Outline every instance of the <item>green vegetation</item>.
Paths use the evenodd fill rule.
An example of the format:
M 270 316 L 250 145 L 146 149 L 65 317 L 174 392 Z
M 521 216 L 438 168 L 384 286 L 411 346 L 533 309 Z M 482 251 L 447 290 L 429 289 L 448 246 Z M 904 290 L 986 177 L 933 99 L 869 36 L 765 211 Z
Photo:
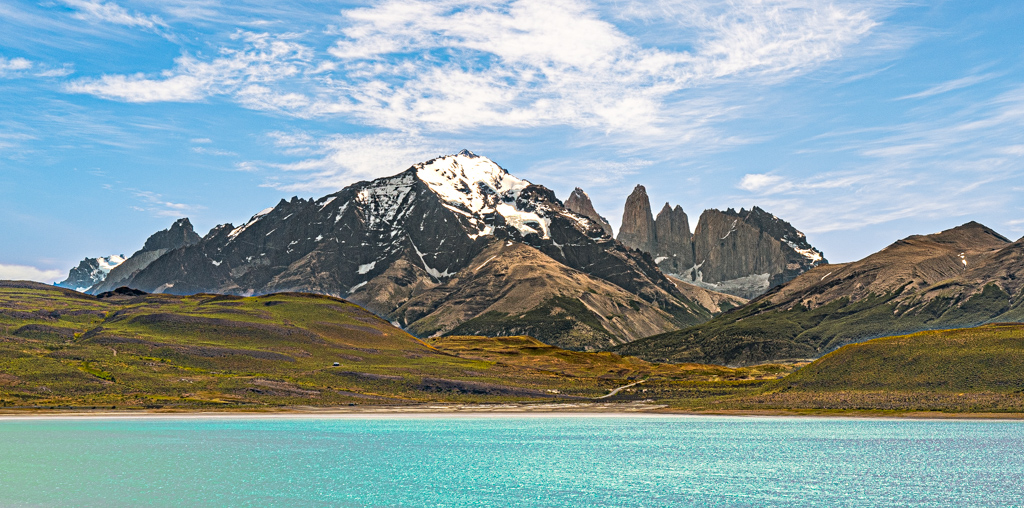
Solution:
M 0 282 L 0 409 L 64 408 L 142 408 L 238 410 L 296 406 L 399 405 L 435 403 L 650 401 L 682 410 L 703 411 L 757 410 L 810 412 L 869 411 L 1024 412 L 1024 324 L 1008 324 L 918 333 L 845 346 L 808 365 L 789 363 L 736 368 L 696 364 L 657 364 L 612 353 L 587 353 L 560 349 L 527 337 L 450 336 L 419 340 L 356 306 L 341 299 L 304 294 L 279 294 L 256 297 L 147 295 L 98 298 L 44 285 Z
M 584 345 L 610 342 L 614 337 L 601 323 L 600 317 L 595 314 L 577 299 L 562 297 L 551 297 L 523 314 L 515 315 L 494 311 L 487 312 L 454 328 L 448 335 L 458 336 L 471 332 L 477 334 L 490 336 L 543 335 L 562 337 L 563 345 L 577 347 L 582 349 Z M 640 310 L 636 305 L 634 310 Z
M 915 334 L 883 338 L 846 346 L 829 354 L 782 379 L 768 384 L 758 393 L 719 402 L 719 408 L 768 409 L 789 409 L 979 412 L 1024 412 L 1024 324 L 989 324 L 975 328 L 920 332 Z
M 304 294 L 279 294 L 248 298 L 213 295 L 176 296 L 170 295 L 116 296 L 103 299 L 45 285 L 0 282 L 0 407 L 15 408 L 250 408 L 292 406 L 386 405 L 430 402 L 589 401 L 619 387 L 645 378 L 649 384 L 777 377 L 783 372 L 766 374 L 756 369 L 733 369 L 711 366 L 652 365 L 641 360 L 606 353 L 590 354 L 561 350 L 527 338 L 446 337 L 427 344 L 356 306 L 341 299 Z M 643 391 L 622 391 L 614 400 L 636 400 Z

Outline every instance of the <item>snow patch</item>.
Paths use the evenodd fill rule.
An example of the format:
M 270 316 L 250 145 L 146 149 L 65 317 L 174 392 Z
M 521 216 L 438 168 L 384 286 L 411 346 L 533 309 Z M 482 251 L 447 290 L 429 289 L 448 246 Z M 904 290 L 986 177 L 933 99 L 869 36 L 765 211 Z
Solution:
M 660 264 L 660 263 L 669 258 L 666 256 L 660 256 L 656 258 L 655 259 L 655 264 Z
M 447 269 L 443 272 L 441 272 L 436 269 L 429 266 L 426 262 L 423 254 L 413 242 L 411 238 L 409 238 L 409 241 L 412 246 L 420 259 L 425 271 L 429 274 L 436 279 L 439 279 L 452 276 L 455 273 L 449 273 Z
M 111 256 L 97 258 L 100 272 L 101 271 L 105 274 L 109 273 L 112 269 L 124 262 L 127 259 L 122 255 L 109 255 Z
M 336 196 L 330 196 L 320 207 L 318 211 L 322 211 L 336 199 Z
M 212 266 L 220 266 L 222 263 L 222 261 L 219 261 L 213 260 L 210 262 L 214 265 Z
M 733 221 L 731 228 L 726 234 L 726 235 L 720 238 L 720 240 L 724 240 L 730 236 L 732 232 L 736 231 L 736 228 L 738 223 L 738 219 L 737 219 Z
M 271 207 L 263 210 L 252 216 L 247 223 L 239 227 L 232 230 L 228 235 L 229 241 L 235 238 L 253 224 L 259 220 L 264 216 L 272 212 L 275 208 Z
M 523 235 L 531 234 L 537 234 L 546 239 L 550 239 L 550 219 L 541 216 L 536 213 L 521 211 L 509 204 L 503 203 L 496 206 L 496 211 L 505 217 L 507 223 L 520 231 Z M 540 227 L 541 231 L 536 230 Z
M 368 284 L 368 281 L 365 281 L 355 285 L 348 290 L 349 295 L 350 294 L 354 292 L 360 288 Z
M 807 249 L 803 249 L 790 240 L 786 239 L 785 242 L 795 251 L 802 256 L 813 262 L 817 262 L 822 261 L 823 257 L 821 253 L 812 247 L 813 248 Z
M 361 275 L 365 274 L 372 270 L 375 267 L 376 261 L 370 262 L 372 263 L 363 264 L 358 267 L 357 273 Z

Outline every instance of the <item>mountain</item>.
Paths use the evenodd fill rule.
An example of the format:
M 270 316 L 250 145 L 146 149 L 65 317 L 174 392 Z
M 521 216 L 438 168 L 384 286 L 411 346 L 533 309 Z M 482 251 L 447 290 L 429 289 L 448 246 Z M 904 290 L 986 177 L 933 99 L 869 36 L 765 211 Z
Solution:
M 643 186 L 638 184 L 626 201 L 618 240 L 625 245 L 651 254 L 662 271 L 695 285 L 745 298 L 754 298 L 770 288 L 783 284 L 815 266 L 827 264 L 821 252 L 808 243 L 804 234 L 785 221 L 757 207 L 747 210 L 705 210 L 691 235 L 688 217 L 681 207 L 666 203 L 656 218 L 652 217 L 649 199 Z
M 566 209 L 579 215 L 589 218 L 599 224 L 607 235 L 613 236 L 613 232 L 612 227 L 606 218 L 597 213 L 588 195 L 581 188 L 576 187 L 564 204 Z
M 466 151 L 414 165 L 398 175 L 354 184 L 318 200 L 293 198 L 261 211 L 239 228 L 229 224 L 215 227 L 201 241 L 166 252 L 116 283 L 149 292 L 183 294 L 208 292 L 249 295 L 286 291 L 304 291 L 345 297 L 424 337 L 454 332 L 469 334 L 530 333 L 550 344 L 577 349 L 600 348 L 708 320 L 712 312 L 681 294 L 676 285 L 662 274 L 649 255 L 622 247 L 594 220 L 566 209 L 550 190 L 518 178 L 485 157 Z
M 80 291 L 85 291 L 91 287 L 101 282 L 106 278 L 110 271 L 125 261 L 124 255 L 111 255 L 106 257 L 94 258 L 86 258 L 76 267 L 71 269 L 68 276 L 65 280 L 55 284 L 57 286 Z
M 109 271 L 104 278 L 98 281 L 90 287 L 89 292 L 95 294 L 110 291 L 124 285 L 133 275 L 143 269 L 164 254 L 178 248 L 198 243 L 202 239 L 194 230 L 188 218 L 182 218 L 173 223 L 171 227 L 153 234 L 147 240 L 141 249 Z
M 1024 320 L 1024 239 L 1013 242 L 975 221 L 932 235 L 914 235 L 856 262 L 816 267 L 744 306 L 696 327 L 651 337 L 617 348 L 622 353 L 663 361 L 697 361 L 720 364 L 748 364 L 781 359 L 816 358 L 849 343 L 922 330 L 975 326 L 986 323 Z
M 657 239 L 656 226 L 652 215 L 650 203 L 645 187 L 638 184 L 626 200 L 619 232 L 617 238 L 623 245 L 649 253 L 654 253 L 657 249 Z

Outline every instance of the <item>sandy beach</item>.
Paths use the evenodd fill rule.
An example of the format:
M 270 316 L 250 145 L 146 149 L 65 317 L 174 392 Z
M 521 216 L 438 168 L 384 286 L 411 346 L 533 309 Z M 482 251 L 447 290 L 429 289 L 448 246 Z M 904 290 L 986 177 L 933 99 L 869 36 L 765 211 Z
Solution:
M 431 404 L 394 406 L 292 407 L 268 408 L 259 410 L 197 411 L 158 409 L 121 410 L 77 409 L 55 410 L 44 409 L 0 410 L 0 421 L 7 420 L 62 418 L 289 418 L 440 418 L 463 417 L 646 417 L 702 417 L 713 416 L 755 418 L 760 417 L 837 418 L 900 420 L 904 419 L 925 420 L 933 419 L 980 420 L 1024 420 L 1024 413 L 953 413 L 933 411 L 894 411 L 762 410 L 719 410 L 699 411 L 671 408 L 665 405 L 636 403 L 623 404 L 607 403 L 581 403 L 577 404 Z

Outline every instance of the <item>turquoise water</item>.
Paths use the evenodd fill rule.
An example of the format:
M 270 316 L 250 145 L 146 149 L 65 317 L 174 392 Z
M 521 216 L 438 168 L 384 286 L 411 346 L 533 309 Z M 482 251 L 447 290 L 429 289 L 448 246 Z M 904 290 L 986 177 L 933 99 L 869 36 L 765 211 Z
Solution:
M 227 506 L 460 507 L 513 506 L 564 507 L 807 506 L 1024 506 L 1024 422 L 1011 422 L 637 416 L 633 417 L 548 417 L 338 418 L 62 419 L 0 420 L 0 506 Z

